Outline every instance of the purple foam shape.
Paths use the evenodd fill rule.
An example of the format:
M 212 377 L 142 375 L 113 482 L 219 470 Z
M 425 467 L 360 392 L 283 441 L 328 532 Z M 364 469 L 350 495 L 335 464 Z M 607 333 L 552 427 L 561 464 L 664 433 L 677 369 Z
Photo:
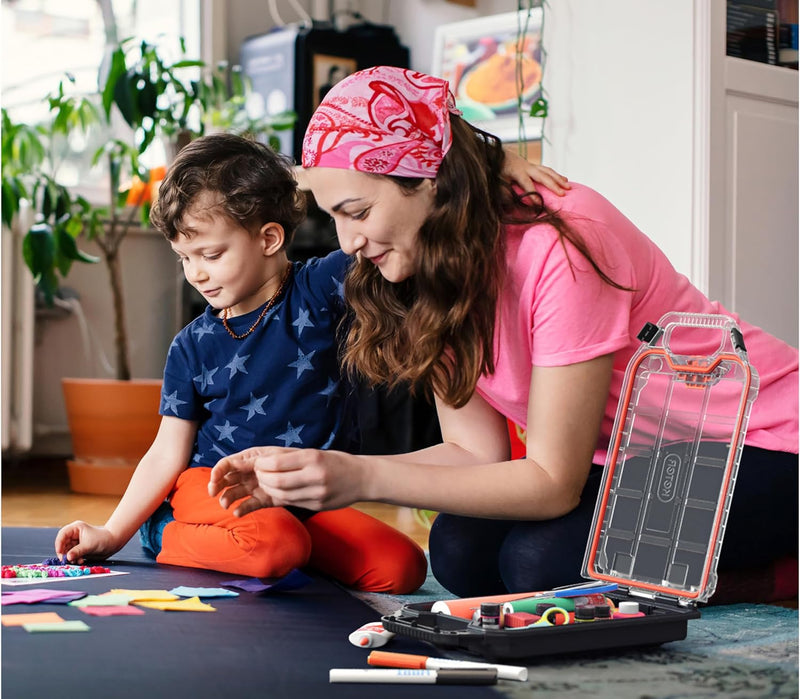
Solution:
M 34 590 L 8 591 L 4 591 L 0 600 L 1 605 L 17 604 L 21 603 L 30 604 L 44 602 L 56 604 L 66 604 L 71 601 L 85 597 L 87 593 L 82 591 L 33 589 Z
M 220 583 L 223 587 L 231 587 L 256 594 L 264 594 L 276 592 L 287 591 L 301 588 L 311 583 L 313 579 L 298 569 L 294 569 L 285 576 L 272 583 L 267 583 L 257 578 L 253 578 L 242 580 L 233 580 Z

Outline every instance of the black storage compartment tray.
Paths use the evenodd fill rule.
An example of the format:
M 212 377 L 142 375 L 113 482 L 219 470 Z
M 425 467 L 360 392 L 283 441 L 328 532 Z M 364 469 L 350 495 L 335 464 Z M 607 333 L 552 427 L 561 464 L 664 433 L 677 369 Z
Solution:
M 431 643 L 441 648 L 464 651 L 494 661 L 530 658 L 549 655 L 613 650 L 659 644 L 684 639 L 687 633 L 687 620 L 701 617 L 696 607 L 677 608 L 674 603 L 653 601 L 611 593 L 606 595 L 616 603 L 629 599 L 636 601 L 645 616 L 627 619 L 596 620 L 589 623 L 574 623 L 554 626 L 487 629 L 467 619 L 431 611 L 434 602 L 417 603 L 404 605 L 399 611 L 382 617 L 383 627 L 392 632 Z

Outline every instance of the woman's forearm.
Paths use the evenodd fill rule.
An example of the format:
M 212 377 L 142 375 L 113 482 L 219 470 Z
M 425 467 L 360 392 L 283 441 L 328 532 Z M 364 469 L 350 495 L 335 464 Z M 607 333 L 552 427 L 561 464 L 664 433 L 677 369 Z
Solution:
M 414 454 L 383 457 L 361 457 L 369 462 L 364 464 L 367 499 L 394 504 L 477 517 L 538 520 L 560 516 L 572 510 L 578 503 L 583 481 L 573 478 L 568 481 L 558 481 L 532 459 L 522 459 L 488 464 L 464 461 L 470 457 L 467 452 L 452 445 L 440 445 Z M 456 460 L 449 462 L 443 459 L 444 455 L 455 456 Z M 584 470 L 588 474 L 589 463 Z

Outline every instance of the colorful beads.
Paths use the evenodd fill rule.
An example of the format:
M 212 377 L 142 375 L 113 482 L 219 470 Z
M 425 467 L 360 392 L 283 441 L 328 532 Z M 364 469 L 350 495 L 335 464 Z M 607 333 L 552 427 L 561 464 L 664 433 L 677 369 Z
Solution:
M 7 565 L 3 565 L 0 577 L 5 578 L 45 578 L 68 577 L 77 577 L 86 575 L 110 573 L 110 569 L 101 566 L 61 565 L 53 565 L 49 562 L 53 559 L 49 559 L 41 564 Z

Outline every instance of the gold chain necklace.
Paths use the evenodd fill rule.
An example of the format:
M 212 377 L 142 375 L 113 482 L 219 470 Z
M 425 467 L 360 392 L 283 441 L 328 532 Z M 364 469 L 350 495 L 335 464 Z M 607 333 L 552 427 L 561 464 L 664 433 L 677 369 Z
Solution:
M 279 287 L 266 303 L 262 311 L 254 323 L 247 331 L 242 334 L 238 335 L 232 330 L 227 321 L 229 308 L 222 309 L 222 321 L 225 328 L 231 337 L 235 339 L 243 339 L 250 335 L 264 318 L 266 314 L 274 305 L 280 297 L 285 287 L 291 272 L 292 266 L 290 262 L 282 279 Z

